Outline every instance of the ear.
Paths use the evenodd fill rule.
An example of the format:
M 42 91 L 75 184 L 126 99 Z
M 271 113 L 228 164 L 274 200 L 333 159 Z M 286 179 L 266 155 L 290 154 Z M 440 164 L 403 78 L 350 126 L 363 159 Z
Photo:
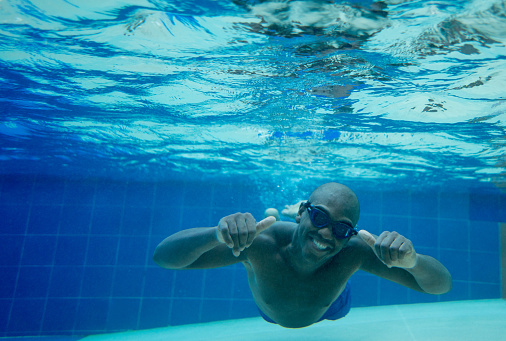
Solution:
M 301 214 L 303 213 L 305 206 L 304 208 L 304 203 L 307 201 L 301 201 L 299 208 L 299 209 L 295 218 L 296 223 L 300 223 Z

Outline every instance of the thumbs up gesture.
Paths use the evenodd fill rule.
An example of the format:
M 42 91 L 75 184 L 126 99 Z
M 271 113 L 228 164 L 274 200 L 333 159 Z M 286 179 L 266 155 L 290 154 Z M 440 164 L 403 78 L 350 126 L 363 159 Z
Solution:
M 268 228 L 276 222 L 276 218 L 271 216 L 264 219 L 257 223 L 256 221 L 250 213 L 237 213 L 225 217 L 221 219 L 216 230 L 216 234 L 217 238 L 220 242 L 225 243 L 228 247 L 232 249 L 234 256 L 238 257 L 242 251 L 250 246 L 255 238 L 263 231 Z
M 372 249 L 376 255 L 387 267 L 411 268 L 415 266 L 417 262 L 417 255 L 411 241 L 403 236 L 396 232 L 383 232 L 377 239 L 370 233 L 364 230 L 360 230 L 358 234 Z

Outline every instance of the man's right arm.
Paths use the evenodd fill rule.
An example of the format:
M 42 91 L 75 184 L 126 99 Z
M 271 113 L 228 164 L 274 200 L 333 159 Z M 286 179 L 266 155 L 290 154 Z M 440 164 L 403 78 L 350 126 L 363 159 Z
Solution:
M 195 228 L 181 231 L 164 239 L 157 247 L 154 253 L 153 258 L 154 262 L 163 268 L 172 269 L 211 268 L 229 265 L 242 261 L 238 257 L 234 257 L 231 250 L 222 242 L 217 239 L 217 227 L 210 227 L 208 228 Z
M 257 235 L 270 226 L 276 221 L 274 217 L 269 217 L 257 223 L 249 213 L 244 214 L 237 213 L 221 219 L 217 227 L 201 228 L 195 228 L 181 231 L 168 237 L 158 245 L 152 258 L 159 266 L 170 269 L 195 269 L 212 268 L 230 265 L 246 260 L 246 256 L 244 252 L 253 242 Z

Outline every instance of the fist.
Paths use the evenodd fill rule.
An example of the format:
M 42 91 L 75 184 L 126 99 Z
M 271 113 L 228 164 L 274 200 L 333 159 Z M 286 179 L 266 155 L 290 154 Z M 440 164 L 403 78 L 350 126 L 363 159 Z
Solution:
M 217 238 L 220 242 L 225 243 L 228 247 L 232 249 L 234 256 L 238 257 L 240 253 L 250 246 L 253 242 L 256 236 L 276 222 L 276 218 L 271 216 L 264 219 L 257 223 L 253 216 L 249 213 L 236 213 L 222 218 L 219 222 L 216 231 Z
M 412 268 L 416 265 L 417 259 L 415 250 L 410 240 L 396 232 L 383 232 L 377 239 L 371 234 L 364 230 L 359 231 L 359 235 L 372 249 L 378 258 L 388 267 Z

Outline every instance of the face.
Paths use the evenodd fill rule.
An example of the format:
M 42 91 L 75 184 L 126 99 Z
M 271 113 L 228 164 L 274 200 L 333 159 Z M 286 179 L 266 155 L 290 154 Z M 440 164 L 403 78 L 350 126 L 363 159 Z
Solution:
M 300 216 L 299 221 L 299 236 L 304 257 L 308 260 L 316 262 L 324 262 L 335 255 L 342 250 L 349 240 L 349 237 L 345 239 L 336 238 L 333 233 L 330 225 L 320 228 L 316 227 L 310 219 L 310 215 L 306 207 L 302 207 L 299 211 Z M 349 226 L 354 226 L 353 215 L 351 210 L 343 203 L 338 203 L 329 201 L 319 200 L 313 203 L 314 207 L 326 213 L 333 222 L 337 222 L 345 224 Z

